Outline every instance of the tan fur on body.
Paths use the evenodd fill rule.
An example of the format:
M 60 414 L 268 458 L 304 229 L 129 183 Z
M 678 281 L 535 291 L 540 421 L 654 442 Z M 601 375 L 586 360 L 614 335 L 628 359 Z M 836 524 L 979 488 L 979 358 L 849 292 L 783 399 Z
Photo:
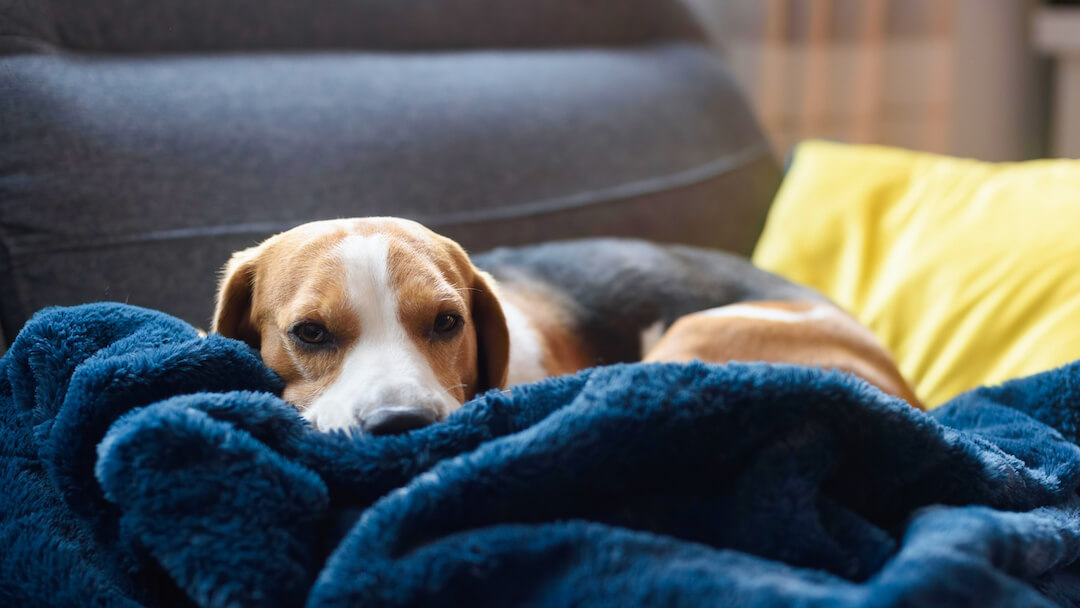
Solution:
M 502 289 L 500 293 L 503 300 L 527 312 L 531 326 L 536 330 L 540 340 L 541 352 L 540 364 L 547 376 L 570 374 L 592 366 L 594 361 L 583 342 L 574 331 L 572 322 L 565 310 L 553 304 L 554 297 L 549 294 L 541 294 L 534 290 L 526 288 Z
M 899 397 L 921 410 L 922 405 L 899 372 L 892 358 L 871 332 L 842 310 L 817 303 L 793 302 L 746 302 L 713 309 L 718 314 L 696 313 L 678 319 L 644 358 L 644 361 L 666 361 L 679 362 L 697 359 L 708 362 L 753 361 L 794 364 L 841 370 L 857 375 L 886 392 Z M 761 308 L 763 314 L 755 315 L 751 307 Z M 781 311 L 774 315 L 768 311 Z

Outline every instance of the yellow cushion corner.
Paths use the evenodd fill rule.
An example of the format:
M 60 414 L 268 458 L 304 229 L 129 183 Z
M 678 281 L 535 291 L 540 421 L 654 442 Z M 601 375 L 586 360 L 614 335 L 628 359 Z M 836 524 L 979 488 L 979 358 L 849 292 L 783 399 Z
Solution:
M 753 257 L 757 265 L 824 292 L 870 327 L 894 353 L 900 368 L 926 403 L 935 406 L 968 389 L 1050 369 L 1080 357 L 1080 160 L 1044 160 L 1015 163 L 990 163 L 882 147 L 812 141 L 799 144 Z

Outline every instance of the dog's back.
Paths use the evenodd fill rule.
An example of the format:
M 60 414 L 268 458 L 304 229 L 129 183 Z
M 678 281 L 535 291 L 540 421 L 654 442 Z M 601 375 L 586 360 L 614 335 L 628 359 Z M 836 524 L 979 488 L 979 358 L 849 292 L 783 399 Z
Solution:
M 515 248 L 502 248 L 472 256 L 474 263 L 492 275 L 505 290 L 526 291 L 558 302 L 558 307 L 566 312 L 571 327 L 596 364 L 641 360 L 651 332 L 657 336 L 680 317 L 695 312 L 738 302 L 765 300 L 828 302 L 827 298 L 817 292 L 755 267 L 746 259 L 718 251 L 675 245 L 660 245 L 638 240 L 613 238 L 558 242 Z

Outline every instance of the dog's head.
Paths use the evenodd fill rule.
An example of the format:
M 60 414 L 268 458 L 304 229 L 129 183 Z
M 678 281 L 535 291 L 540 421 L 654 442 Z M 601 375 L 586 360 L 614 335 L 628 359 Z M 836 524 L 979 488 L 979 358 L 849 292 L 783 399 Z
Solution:
M 212 331 L 244 341 L 261 352 L 264 363 L 286 380 L 284 397 L 320 430 L 358 427 L 375 434 L 396 433 L 439 420 L 479 392 L 505 384 L 510 344 L 506 322 L 490 278 L 472 264 L 460 245 L 414 222 L 393 218 L 365 218 L 315 222 L 281 233 L 255 247 L 235 253 L 225 268 L 218 295 Z

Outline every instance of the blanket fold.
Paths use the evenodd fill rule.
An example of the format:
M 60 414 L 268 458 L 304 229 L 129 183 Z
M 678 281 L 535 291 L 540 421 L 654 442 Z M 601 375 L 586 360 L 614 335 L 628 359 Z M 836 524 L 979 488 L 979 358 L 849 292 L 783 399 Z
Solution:
M 42 311 L 29 323 L 0 363 L 0 541 L 11 549 L 0 558 L 0 604 L 67 606 L 508 606 L 744 605 L 867 606 L 1050 606 L 1080 603 L 1075 564 L 1080 554 L 1079 364 L 969 393 L 930 413 L 921 412 L 853 377 L 809 368 L 759 364 L 643 364 L 610 366 L 481 396 L 439 424 L 401 436 L 371 437 L 316 433 L 280 398 L 281 382 L 244 344 L 214 336 L 201 338 L 186 324 L 159 313 L 115 303 Z

